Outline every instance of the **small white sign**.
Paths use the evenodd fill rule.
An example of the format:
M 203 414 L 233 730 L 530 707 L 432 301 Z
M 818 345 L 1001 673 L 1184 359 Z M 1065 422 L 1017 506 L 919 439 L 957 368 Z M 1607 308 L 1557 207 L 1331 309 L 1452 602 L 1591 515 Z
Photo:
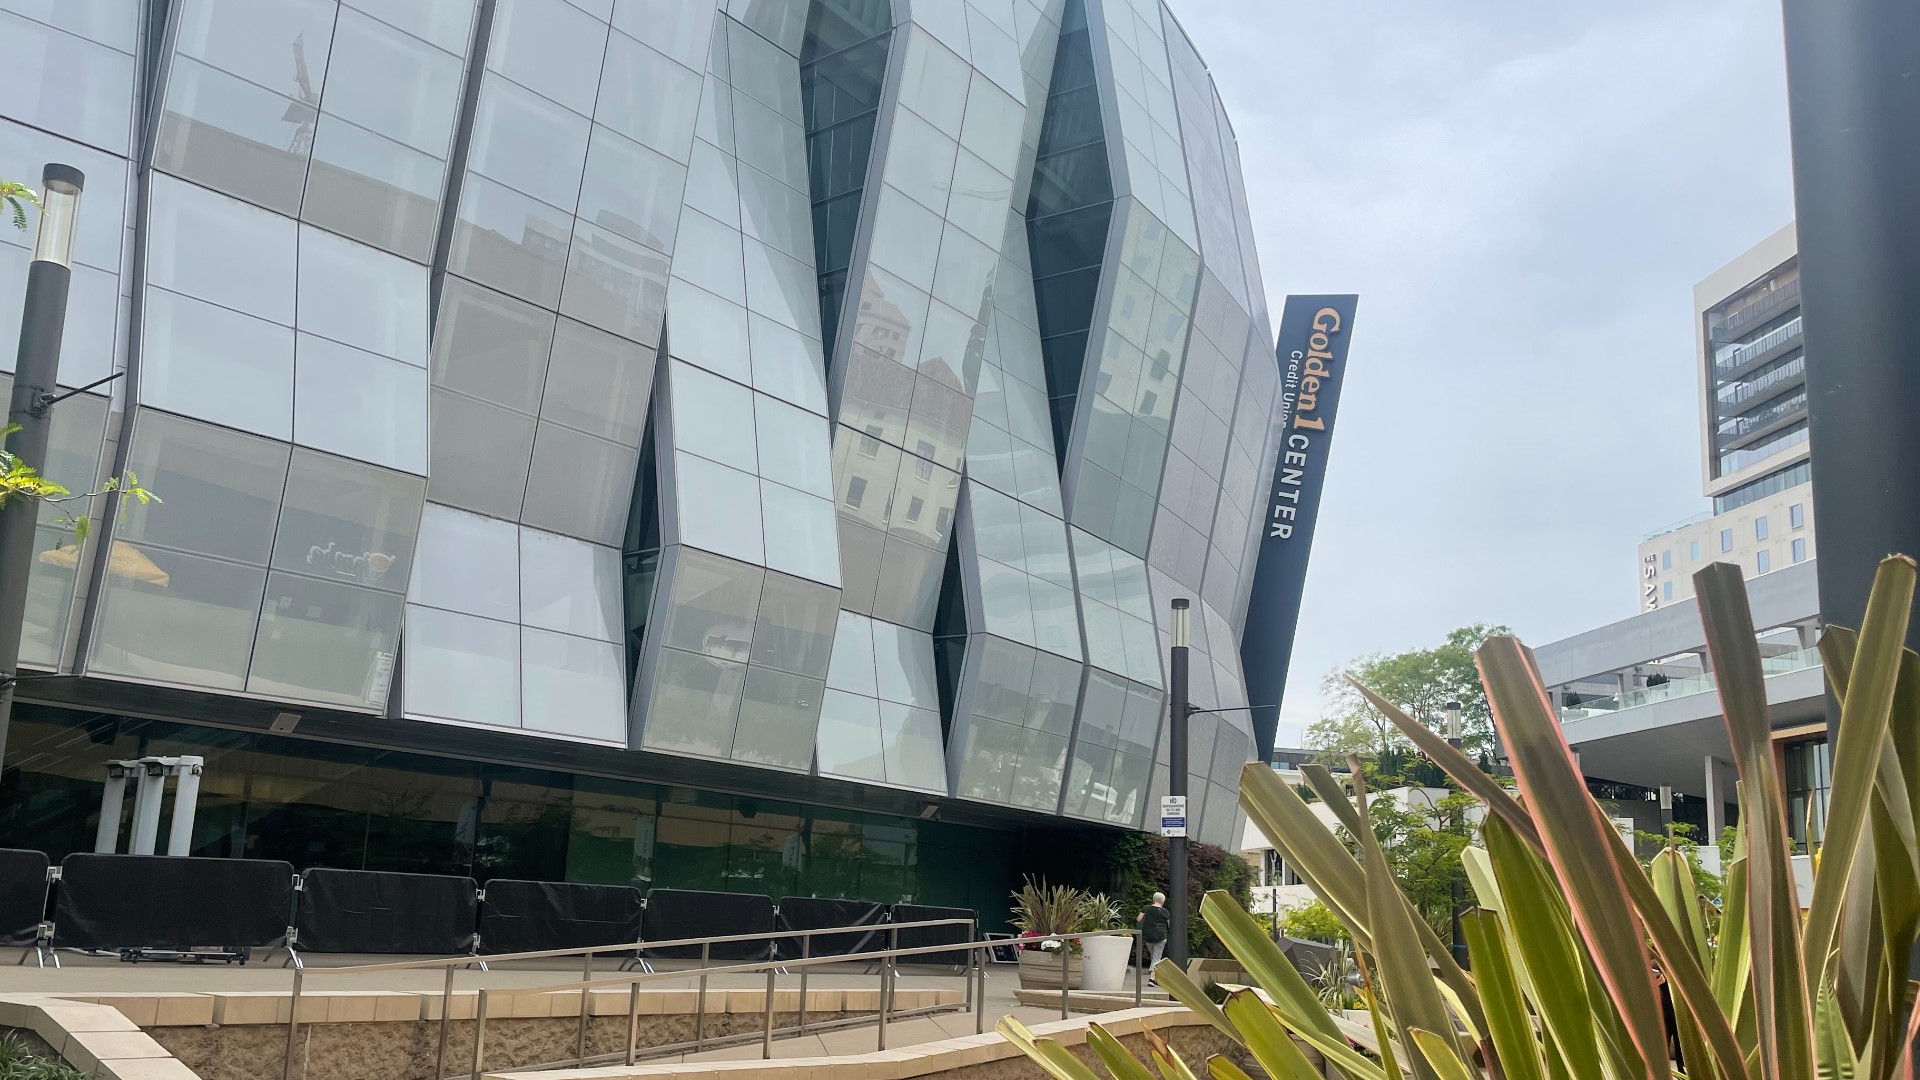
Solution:
M 1183 795 L 1162 796 L 1160 811 L 1160 832 L 1163 837 L 1187 837 L 1187 797 Z

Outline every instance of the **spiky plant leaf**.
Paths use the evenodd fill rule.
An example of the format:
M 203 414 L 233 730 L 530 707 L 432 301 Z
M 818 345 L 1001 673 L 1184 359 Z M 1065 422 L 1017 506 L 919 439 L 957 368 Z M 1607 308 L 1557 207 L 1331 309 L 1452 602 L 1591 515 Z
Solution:
M 996 1025 L 996 1031 L 1018 1048 L 1055 1080 L 1099 1080 L 1098 1074 L 1054 1039 L 1036 1038 L 1019 1020 L 1010 1015 L 1002 1018 Z
M 1154 1075 L 1131 1054 L 1118 1039 L 1099 1023 L 1089 1021 L 1087 1037 L 1089 1046 L 1109 1071 L 1114 1080 L 1155 1080 Z

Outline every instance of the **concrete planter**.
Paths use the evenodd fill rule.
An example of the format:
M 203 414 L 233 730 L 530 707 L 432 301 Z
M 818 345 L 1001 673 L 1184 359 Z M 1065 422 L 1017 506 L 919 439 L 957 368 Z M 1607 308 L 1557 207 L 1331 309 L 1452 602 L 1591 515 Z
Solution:
M 1132 944 L 1131 938 L 1117 935 L 1105 936 L 1091 936 L 1082 939 L 1084 967 L 1082 986 L 1085 990 L 1099 992 L 1114 992 L 1124 988 Z
M 1057 990 L 1061 988 L 1061 959 L 1058 952 L 1021 949 L 1018 954 L 1020 982 L 1022 989 L 1050 989 Z M 1070 956 L 1067 965 L 1068 989 L 1081 989 L 1083 976 L 1083 956 Z

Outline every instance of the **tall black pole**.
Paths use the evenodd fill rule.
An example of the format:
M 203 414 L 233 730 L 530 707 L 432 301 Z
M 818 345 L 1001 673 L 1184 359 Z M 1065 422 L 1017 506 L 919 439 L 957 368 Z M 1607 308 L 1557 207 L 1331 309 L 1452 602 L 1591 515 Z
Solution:
M 1189 601 L 1183 597 L 1171 601 L 1172 615 L 1171 633 L 1172 643 L 1169 670 L 1169 795 L 1185 799 L 1188 793 L 1189 706 L 1188 689 L 1189 667 Z M 1185 970 L 1189 949 L 1188 854 L 1187 826 L 1192 820 L 1183 811 L 1183 823 L 1177 834 L 1169 837 L 1169 875 L 1168 904 L 1171 927 L 1165 955 Z
M 1920 556 L 1920 501 L 1912 497 L 1913 476 L 1920 472 L 1920 365 L 1913 362 L 1913 345 L 1920 331 L 1920 138 L 1920 81 L 1913 62 L 1920 53 L 1920 5 L 1910 0 L 1783 0 L 1783 15 L 1809 404 L 1813 497 L 1818 525 L 1818 590 L 1823 621 L 1858 627 L 1877 561 L 1892 551 Z M 1920 646 L 1920 619 L 1909 624 L 1908 645 Z
M 1461 924 L 1461 916 L 1464 905 L 1464 894 L 1460 871 L 1450 874 L 1450 924 L 1451 932 L 1450 951 L 1455 962 L 1463 968 L 1468 967 L 1469 962 Z M 1457 702 L 1449 701 L 1449 725 L 1457 731 L 1459 710 Z M 1462 740 L 1457 734 L 1447 737 L 1448 744 L 1457 750 L 1462 748 Z M 1448 784 L 1449 790 L 1457 790 L 1457 783 L 1449 776 Z M 1456 817 L 1455 825 L 1464 826 L 1464 821 Z M 1456 815 L 1464 813 L 1456 809 Z
M 47 164 L 42 175 L 42 210 L 27 284 L 7 422 L 19 428 L 6 438 L 5 449 L 36 470 L 45 469 L 50 427 L 50 399 L 55 388 L 70 282 L 70 260 L 75 218 L 84 181 L 81 171 L 66 165 Z M 0 775 L 4 775 L 6 745 L 15 688 L 38 512 L 40 501 L 15 495 L 0 506 Z

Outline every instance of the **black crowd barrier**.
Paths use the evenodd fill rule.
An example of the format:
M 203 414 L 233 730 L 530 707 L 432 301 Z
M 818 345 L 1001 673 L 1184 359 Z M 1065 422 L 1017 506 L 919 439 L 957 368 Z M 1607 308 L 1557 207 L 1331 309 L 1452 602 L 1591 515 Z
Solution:
M 498 879 L 487 882 L 479 916 L 480 949 L 483 953 L 496 954 L 590 947 L 639 941 L 642 930 L 643 895 L 632 887 Z
M 770 935 L 776 929 L 773 899 L 766 895 L 667 889 L 652 889 L 646 895 L 645 938 L 657 941 L 700 937 L 765 933 Z M 770 959 L 773 943 L 771 936 L 761 940 L 710 945 L 710 959 L 746 961 Z M 678 959 L 699 959 L 701 946 L 676 946 L 664 948 L 646 948 L 645 956 Z
M 956 925 L 904 929 L 897 933 L 897 946 L 903 949 L 962 943 L 972 940 L 974 926 Z M 965 919 L 977 922 L 977 913 L 971 909 L 904 904 L 894 904 L 891 910 L 891 922 L 904 923 L 948 919 Z M 964 949 L 952 952 L 933 953 L 901 958 L 900 963 L 964 966 L 969 962 Z
M 0 947 L 28 947 L 37 940 L 39 927 L 44 918 L 48 899 L 48 857 L 40 851 L 0 848 Z
M 141 948 L 167 950 L 202 948 L 263 948 L 284 942 L 293 900 L 293 867 L 282 861 L 109 854 L 76 854 L 65 857 L 54 906 L 55 946 L 88 949 Z
M 472 951 L 479 917 L 476 882 L 466 877 L 313 868 L 302 874 L 303 889 L 295 921 L 298 949 L 305 952 L 395 954 L 458 954 Z
M 887 914 L 885 906 L 875 902 L 790 896 L 779 899 L 778 920 L 780 929 L 792 931 L 852 926 L 873 927 L 877 929 L 837 934 L 815 934 L 810 939 L 784 938 L 780 940 L 780 959 L 793 959 L 804 955 L 815 956 L 847 955 L 884 948 L 884 936 L 877 928 Z

